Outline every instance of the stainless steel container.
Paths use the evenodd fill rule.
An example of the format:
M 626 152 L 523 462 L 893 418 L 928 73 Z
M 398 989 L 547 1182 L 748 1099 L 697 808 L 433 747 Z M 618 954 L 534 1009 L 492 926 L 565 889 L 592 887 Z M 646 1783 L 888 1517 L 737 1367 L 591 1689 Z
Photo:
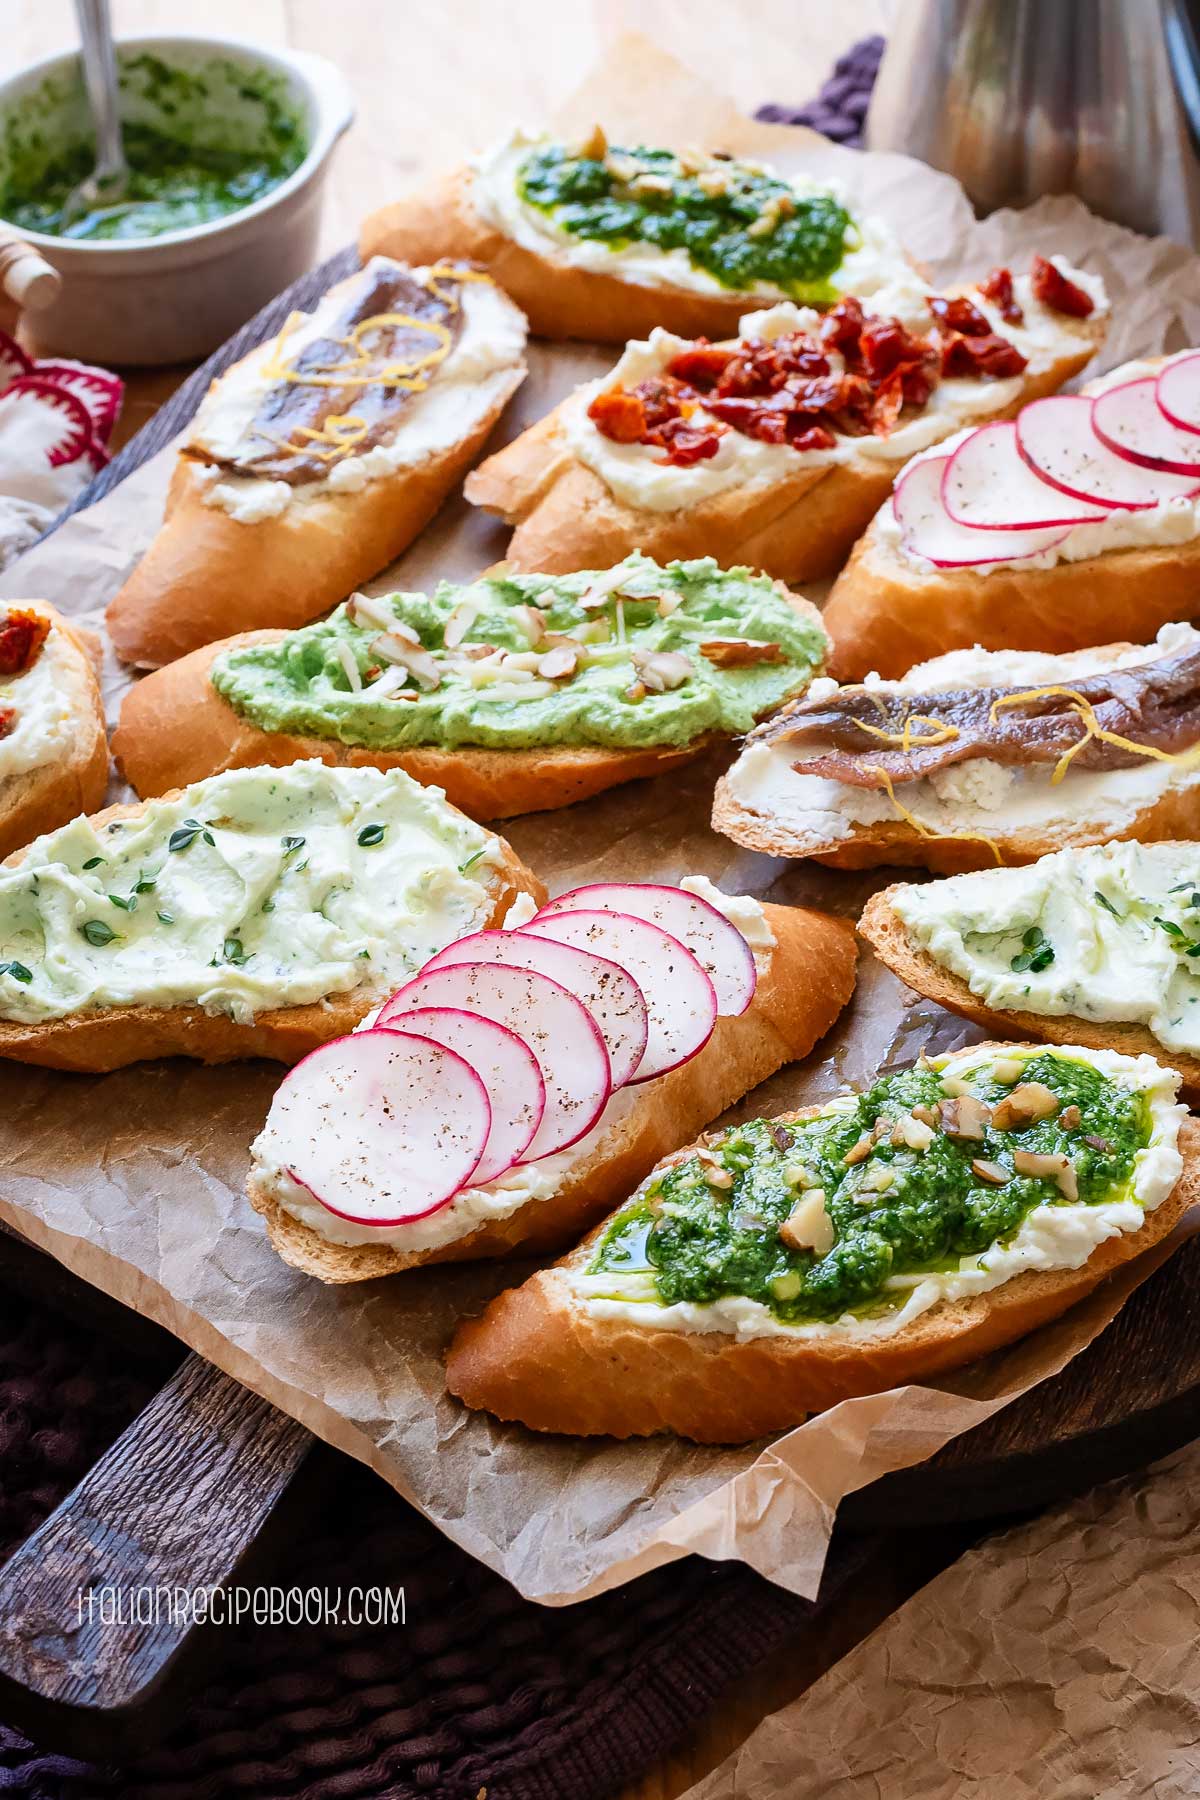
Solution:
M 1147 234 L 1164 233 L 1189 244 L 1200 243 L 1200 59 L 1197 54 L 1196 8 L 1181 0 L 900 0 L 866 121 L 866 147 L 908 153 L 957 177 L 980 212 L 1025 204 L 1046 194 L 1073 193 L 1102 215 Z

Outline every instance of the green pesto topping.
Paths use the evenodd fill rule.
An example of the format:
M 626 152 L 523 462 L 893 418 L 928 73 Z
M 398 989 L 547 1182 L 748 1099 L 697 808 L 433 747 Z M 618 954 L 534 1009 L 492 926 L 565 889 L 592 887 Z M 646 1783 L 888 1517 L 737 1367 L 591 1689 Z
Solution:
M 744 569 L 722 570 L 712 558 L 666 565 L 634 553 L 614 589 L 608 574 L 520 575 L 483 579 L 465 588 L 442 583 L 432 596 L 407 592 L 359 605 L 349 601 L 322 621 L 270 643 L 243 647 L 217 656 L 210 675 L 215 688 L 236 711 L 260 729 L 320 737 L 381 750 L 426 744 L 516 749 L 548 744 L 629 747 L 684 745 L 711 731 L 734 736 L 808 685 L 828 649 L 824 633 L 811 615 L 798 613 L 775 582 Z
M 582 155 L 558 143 L 531 151 L 518 170 L 517 189 L 522 200 L 543 212 L 554 227 L 573 236 L 605 242 L 616 250 L 640 242 L 667 251 L 683 249 L 691 262 L 730 289 L 745 290 L 766 283 L 797 301 L 828 302 L 837 296 L 831 279 L 858 238 L 850 215 L 831 192 L 816 189 L 807 193 L 760 166 L 732 159 L 681 157 L 666 149 L 608 147 L 602 156 Z
M 982 1138 L 951 1135 L 958 1122 L 937 1068 L 922 1065 L 882 1078 L 867 1092 L 790 1126 L 760 1119 L 733 1127 L 711 1146 L 714 1165 L 694 1155 L 656 1177 L 612 1220 L 589 1266 L 589 1273 L 613 1273 L 613 1296 L 622 1297 L 622 1277 L 633 1277 L 625 1296 L 671 1304 L 743 1296 L 761 1303 L 786 1324 L 834 1320 L 847 1313 L 877 1313 L 902 1304 L 908 1289 L 885 1290 L 890 1277 L 956 1269 L 960 1261 L 1011 1240 L 1033 1207 L 1067 1204 L 1070 1197 L 1053 1173 L 1019 1173 L 1014 1159 L 1033 1153 L 1067 1157 L 1080 1201 L 1090 1204 L 1129 1196 L 1136 1153 L 1149 1143 L 1151 1124 L 1147 1100 L 1086 1064 L 1049 1049 L 1025 1060 L 1017 1083 L 994 1079 L 991 1056 L 962 1081 L 966 1092 L 993 1112 L 1005 1098 L 1020 1100 L 1019 1087 L 1041 1084 L 1056 1098 L 1052 1113 L 1005 1130 L 1006 1112 L 982 1125 Z M 825 1254 L 788 1246 L 779 1231 L 809 1189 L 821 1188 L 834 1235 Z M 893 1126 L 913 1119 L 913 1107 L 929 1109 L 937 1120 L 926 1148 L 893 1141 Z M 874 1137 L 878 1120 L 891 1122 Z
M 297 168 L 308 150 L 300 120 L 281 77 L 220 57 L 184 68 L 172 66 L 146 51 L 119 56 L 124 148 L 131 176 L 122 197 L 68 222 L 64 209 L 69 194 L 95 168 L 94 140 L 78 95 L 62 77 L 52 77 L 16 104 L 0 125 L 0 216 L 25 229 L 76 240 L 141 240 L 211 222 L 247 206 L 275 188 Z

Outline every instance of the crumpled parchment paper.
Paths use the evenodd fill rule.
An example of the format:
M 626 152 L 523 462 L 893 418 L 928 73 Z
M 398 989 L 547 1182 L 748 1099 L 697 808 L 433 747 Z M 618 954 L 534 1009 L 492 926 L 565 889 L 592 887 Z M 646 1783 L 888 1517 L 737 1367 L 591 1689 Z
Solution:
M 443 1393 L 441 1353 L 457 1319 L 527 1272 L 522 1264 L 437 1269 L 346 1288 L 322 1288 L 279 1262 L 242 1193 L 248 1147 L 264 1119 L 280 1070 L 261 1063 L 210 1069 L 173 1060 L 93 1078 L 1 1065 L 0 1216 L 85 1277 L 162 1322 L 196 1350 L 380 1473 L 456 1541 L 544 1603 L 576 1601 L 689 1551 L 742 1559 L 797 1593 L 815 1593 L 838 1499 L 887 1471 L 913 1464 L 1059 1368 L 1099 1332 L 1146 1267 L 1125 1274 L 1059 1323 L 944 1383 L 848 1402 L 769 1445 L 712 1450 L 667 1439 L 640 1443 L 542 1438 L 465 1411 Z M 999 259 L 1024 265 L 1033 247 L 1058 250 L 1103 272 L 1120 308 L 1105 361 L 1200 341 L 1200 261 L 1178 247 L 1140 239 L 1063 199 L 977 225 L 954 182 L 904 158 L 859 156 L 802 131 L 751 124 L 655 48 L 624 39 L 564 113 L 569 126 L 602 117 L 613 131 L 739 149 L 839 178 L 867 207 L 885 214 L 939 280 L 981 274 Z M 855 915 L 878 879 L 769 860 L 714 836 L 707 823 L 713 785 L 729 754 L 721 751 L 663 779 L 618 789 L 580 806 L 513 822 L 510 839 L 553 890 L 601 876 L 666 880 L 701 871 L 725 888 Z M 0 577 L 0 596 L 41 596 L 92 625 L 156 529 L 172 460 L 165 452 Z M 742 1115 L 798 1105 L 872 1078 L 879 1067 L 969 1040 L 969 1028 L 915 998 L 867 958 L 854 1004 L 808 1063 L 784 1070 L 741 1107 Z M 505 531 L 455 498 L 393 572 L 372 584 L 378 591 L 471 575 L 503 555 Z M 533 346 L 530 377 L 500 428 L 499 442 L 539 416 L 576 383 L 610 367 L 614 353 L 583 346 Z M 113 716 L 130 679 L 109 653 L 105 688 Z

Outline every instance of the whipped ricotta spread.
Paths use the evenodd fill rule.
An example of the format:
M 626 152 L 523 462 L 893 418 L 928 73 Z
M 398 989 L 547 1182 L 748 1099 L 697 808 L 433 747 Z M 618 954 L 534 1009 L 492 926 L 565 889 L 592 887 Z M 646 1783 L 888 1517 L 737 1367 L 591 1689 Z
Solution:
M 424 1251 L 454 1242 L 487 1223 L 507 1218 L 530 1202 L 551 1199 L 574 1173 L 599 1151 L 648 1091 L 628 1085 L 612 1094 L 598 1121 L 583 1138 L 563 1150 L 532 1163 L 520 1164 L 489 1184 L 461 1189 L 448 1204 L 423 1218 L 395 1227 L 366 1227 L 331 1213 L 287 1173 L 289 1149 L 269 1122 L 251 1148 L 255 1174 L 282 1209 L 329 1241 L 344 1245 L 389 1245 L 403 1251 Z M 759 903 L 748 896 L 726 896 L 704 877 L 689 877 L 678 883 L 721 910 L 751 942 L 760 976 L 766 972 L 775 940 Z M 503 922 L 507 930 L 529 922 L 531 903 L 521 896 Z M 369 1015 L 357 1029 L 367 1029 L 373 1020 Z
M 52 626 L 31 666 L 23 672 L 0 680 L 0 714 L 10 708 L 16 716 L 12 731 L 0 738 L 0 781 L 36 770 L 65 756 L 75 740 L 76 721 L 65 687 L 65 674 L 69 653 L 61 631 Z M 30 612 L 39 610 L 23 604 L 20 610 Z M 0 624 L 4 615 L 0 608 Z
M 223 510 L 240 523 L 253 523 L 278 516 L 314 497 L 359 492 L 372 480 L 418 466 L 467 437 L 490 412 L 505 401 L 522 379 L 526 328 L 523 315 L 492 281 L 470 280 L 459 288 L 464 329 L 425 389 L 412 394 L 399 417 L 394 437 L 363 452 L 333 461 L 322 478 L 293 485 L 285 481 L 222 471 L 215 463 L 192 462 L 193 479 L 199 484 L 204 504 Z M 198 410 L 187 447 L 216 458 L 233 459 L 276 380 L 269 374 L 277 342 L 271 339 L 234 366 L 215 385 Z M 327 334 L 344 310 L 351 282 L 334 287 L 286 340 L 287 356 L 293 360 L 308 344 Z M 374 258 L 365 273 L 387 266 L 388 259 Z M 426 267 L 411 271 L 419 281 L 430 274 Z
M 955 376 L 939 382 L 925 406 L 885 437 L 841 435 L 831 448 L 799 450 L 762 441 L 732 429 L 723 433 L 716 455 L 686 468 L 664 463 L 659 448 L 616 442 L 599 431 L 587 415 L 593 399 L 616 384 L 627 388 L 660 374 L 691 342 L 657 327 L 648 340 L 630 341 L 611 374 L 580 388 L 560 409 L 561 433 L 572 454 L 594 472 L 621 502 L 638 509 L 660 513 L 696 505 L 732 488 L 775 484 L 799 472 L 825 469 L 857 458 L 894 466 L 938 445 L 976 422 L 1002 415 L 1017 401 L 1027 380 L 1079 346 L 1080 325 L 1035 299 L 1028 275 L 1014 278 L 1014 292 L 1025 318 L 1020 327 L 1003 320 L 992 303 L 971 288 L 968 297 L 993 327 L 1027 358 L 1027 374 L 995 380 Z M 933 322 L 924 301 L 934 291 L 908 267 L 870 294 L 870 312 L 897 319 L 913 330 L 927 331 Z M 815 310 L 786 301 L 742 317 L 739 335 L 769 341 L 791 333 L 816 331 L 821 317 Z M 1107 311 L 1108 303 L 1100 280 L 1054 258 L 1067 278 L 1083 286 L 1095 302 L 1095 316 Z M 827 352 L 834 375 L 843 370 L 842 358 Z M 695 416 L 699 424 L 710 419 L 701 406 Z
M 1091 837 L 1117 834 L 1166 793 L 1192 791 L 1200 784 L 1200 769 L 1147 758 L 1128 768 L 1097 772 L 1071 766 L 1055 785 L 1053 763 L 1013 766 L 977 756 L 897 788 L 904 806 L 937 833 L 972 832 L 1001 841 L 1013 833 L 1071 837 L 1084 828 Z M 750 739 L 722 781 L 723 790 L 742 809 L 787 836 L 790 853 L 805 856 L 831 849 L 853 837 L 855 827 L 897 821 L 900 815 L 886 792 L 804 773 L 803 763 L 827 753 L 831 745 Z M 865 685 L 881 692 L 926 693 L 989 687 L 1035 687 L 1072 682 L 1111 668 L 1129 668 L 1197 646 L 1200 632 L 1184 623 L 1164 625 L 1153 644 L 1128 647 L 1114 656 L 1101 648 L 1060 655 L 1019 651 L 958 650 L 915 666 L 898 682 L 867 675 Z M 807 699 L 822 700 L 837 691 L 837 683 L 821 677 L 809 687 Z
M 1047 570 L 1062 562 L 1081 562 L 1122 550 L 1167 548 L 1194 541 L 1200 534 L 1200 491 L 1193 495 L 1175 496 L 1143 508 L 1113 507 L 1099 521 L 1070 527 L 1058 542 L 1035 555 L 964 566 L 982 578 L 997 570 Z M 905 543 L 890 498 L 878 512 L 869 530 L 869 538 L 910 567 L 923 573 L 938 574 L 938 566 L 912 551 Z M 1133 360 L 1088 383 L 1084 391 L 1091 394 L 1156 373 L 1160 364 Z M 952 452 L 968 434 L 963 429 L 928 453 L 942 455 Z M 1190 349 L 1164 359 L 1166 363 L 1196 353 Z
M 1167 1199 L 1183 1170 L 1177 1135 L 1187 1109 L 1175 1102 L 1179 1078 L 1147 1056 L 1125 1057 L 1111 1051 L 1070 1047 L 1055 1054 L 1091 1065 L 1118 1084 L 1145 1094 L 1151 1126 L 1148 1143 L 1137 1152 L 1128 1195 L 1110 1200 L 1035 1206 L 1006 1243 L 994 1243 L 981 1253 L 960 1258 L 957 1268 L 892 1276 L 883 1285 L 896 1304 L 890 1312 L 865 1316 L 848 1313 L 835 1320 L 788 1324 L 758 1300 L 733 1294 L 711 1302 L 662 1304 L 650 1297 L 654 1276 L 611 1271 L 587 1272 L 591 1248 L 583 1248 L 550 1277 L 594 1319 L 691 1334 L 719 1332 L 742 1341 L 765 1337 L 819 1341 L 881 1340 L 891 1337 L 934 1306 L 987 1293 L 1025 1272 L 1079 1269 L 1103 1242 L 1141 1227 L 1145 1215 Z M 973 1048 L 932 1061 L 943 1076 L 960 1077 L 997 1060 L 997 1051 Z M 1023 1062 L 1043 1053 L 1041 1047 L 1006 1050 L 1005 1057 Z M 853 1095 L 832 1101 L 826 1111 L 853 1109 Z

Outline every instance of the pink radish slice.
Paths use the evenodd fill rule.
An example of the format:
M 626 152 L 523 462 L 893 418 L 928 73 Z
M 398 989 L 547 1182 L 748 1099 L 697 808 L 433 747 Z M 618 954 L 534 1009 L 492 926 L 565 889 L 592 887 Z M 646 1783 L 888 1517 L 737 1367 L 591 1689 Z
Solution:
M 471 1180 L 489 1136 L 491 1113 L 485 1083 L 462 1057 L 432 1040 L 395 1032 L 368 1030 L 325 1043 L 287 1073 L 272 1102 L 267 1129 L 288 1146 L 287 1171 L 331 1213 L 360 1225 L 383 1228 L 404 1225 L 441 1209 Z
M 25 375 L 31 374 L 35 367 L 33 360 L 10 334 L 0 330 L 0 393 L 9 386 L 11 382 Z
M 494 962 L 538 970 L 564 987 L 585 1006 L 599 1028 L 609 1056 L 612 1089 L 625 1085 L 638 1067 L 646 1047 L 648 1031 L 647 1003 L 637 982 L 623 967 L 598 955 L 564 944 L 533 941 L 519 932 L 485 931 L 455 941 L 424 964 L 426 970 L 464 962 Z
M 387 1025 L 373 1028 L 427 1038 L 460 1055 L 483 1081 L 491 1106 L 491 1124 L 485 1148 L 471 1178 L 474 1186 L 493 1180 L 521 1161 L 536 1133 L 545 1109 L 545 1086 L 537 1059 L 522 1038 L 506 1028 L 483 1016 L 446 1008 L 424 1008 L 392 1018 Z
M 1094 399 L 1092 424 L 1098 439 L 1118 455 L 1145 468 L 1187 475 L 1200 480 L 1200 436 L 1179 429 L 1166 418 L 1157 402 L 1155 376 L 1148 376 L 1106 390 Z
M 455 964 L 421 973 L 385 1003 L 376 1022 L 380 1027 L 417 1008 L 450 1008 L 482 1015 L 520 1036 L 537 1058 L 545 1085 L 545 1112 L 524 1157 L 527 1163 L 565 1148 L 591 1130 L 603 1111 L 611 1091 L 609 1061 L 599 1029 L 584 1005 L 562 985 L 537 971 L 490 963 Z
M 73 394 L 87 408 L 95 437 L 103 447 L 108 444 L 120 413 L 124 389 L 121 379 L 103 370 L 69 360 L 51 361 L 38 362 L 34 372 L 39 379 L 47 380 Z
M 1200 476 L 1185 476 L 1143 467 L 1116 453 L 1097 437 L 1093 424 L 1093 400 L 1083 395 L 1056 395 L 1030 402 L 1016 420 L 1017 441 L 1021 456 L 1042 479 L 1075 498 L 1094 501 L 1108 508 L 1143 509 L 1170 498 L 1186 496 L 1200 490 Z
M 60 467 L 86 455 L 92 438 L 91 420 L 86 408 L 75 396 L 34 374 L 11 382 L 0 399 L 6 429 L 21 429 L 29 433 L 31 452 L 35 443 L 38 451 L 51 467 Z
M 735 1016 L 744 1012 L 752 1000 L 758 980 L 753 953 L 741 931 L 713 904 L 683 888 L 649 883 L 595 883 L 576 888 L 553 899 L 535 916 L 539 921 L 568 911 L 599 910 L 623 913 L 655 924 L 680 941 L 712 980 L 720 1015 Z
M 1044 529 L 1100 521 L 1108 509 L 1073 504 L 1039 477 L 1022 458 L 1017 446 L 1015 421 L 996 421 L 977 428 L 951 453 L 942 474 L 941 495 L 946 514 L 955 522 L 984 530 Z
M 627 914 L 595 909 L 564 912 L 548 917 L 539 915 L 521 930 L 525 933 L 580 947 L 617 962 L 634 977 L 646 998 L 649 1030 L 645 1052 L 632 1079 L 636 1085 L 691 1060 L 710 1039 L 717 1017 L 716 993 L 711 979 L 681 942 L 659 926 Z
M 1200 350 L 1169 363 L 1160 370 L 1156 378 L 1156 396 L 1159 407 L 1168 421 L 1183 431 L 1195 434 L 1200 433 Z
M 1034 530 L 983 530 L 958 523 L 947 514 L 942 498 L 942 482 L 949 457 L 930 457 L 911 464 L 895 485 L 892 503 L 905 548 L 939 567 L 965 567 L 1003 561 L 1016 561 L 1041 553 L 1062 541 L 1067 532 L 1059 527 Z

